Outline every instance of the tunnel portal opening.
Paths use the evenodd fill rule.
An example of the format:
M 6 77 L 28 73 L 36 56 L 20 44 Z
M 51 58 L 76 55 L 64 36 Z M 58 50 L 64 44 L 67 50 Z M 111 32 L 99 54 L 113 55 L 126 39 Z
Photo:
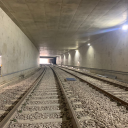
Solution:
M 40 57 L 40 65 L 47 64 L 56 64 L 56 57 Z

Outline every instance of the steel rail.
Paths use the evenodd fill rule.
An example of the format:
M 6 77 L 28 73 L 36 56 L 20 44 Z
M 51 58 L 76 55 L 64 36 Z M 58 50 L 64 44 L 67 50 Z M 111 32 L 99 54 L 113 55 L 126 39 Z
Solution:
M 55 75 L 58 81 L 61 88 L 63 94 L 66 100 L 68 109 L 69 109 L 69 113 L 72 118 L 71 119 L 72 125 L 73 123 L 73 128 L 81 128 L 77 118 L 76 119 L 76 115 L 73 109 L 72 110 L 72 106 L 68 98 L 64 89 L 61 81 L 57 72 L 51 67 L 51 68 L 53 71 L 53 72 Z
M 126 102 L 119 98 L 104 90 L 98 87 L 93 84 L 78 76 L 70 72 L 68 72 L 68 71 L 61 68 L 58 68 L 72 75 L 85 82 L 92 87 L 99 91 L 103 93 L 112 99 L 118 102 L 120 106 L 121 104 L 127 107 L 128 110 L 128 102 Z
M 28 90 L 20 100 L 13 108 L 6 116 L 0 123 L 0 128 L 3 128 L 7 123 L 12 116 L 16 111 L 17 109 L 28 95 L 32 90 L 34 87 L 38 85 L 44 75 L 46 71 L 46 68 L 44 68 L 44 69 L 37 79 L 33 82 L 31 86 Z

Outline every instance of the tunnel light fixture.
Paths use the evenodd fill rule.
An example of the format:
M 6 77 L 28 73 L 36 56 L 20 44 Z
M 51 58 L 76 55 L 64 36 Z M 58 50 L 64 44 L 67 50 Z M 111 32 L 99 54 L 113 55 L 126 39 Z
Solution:
M 122 30 L 127 31 L 128 29 L 128 24 L 124 24 L 122 27 Z
M 88 43 L 88 46 L 90 46 L 90 43 Z

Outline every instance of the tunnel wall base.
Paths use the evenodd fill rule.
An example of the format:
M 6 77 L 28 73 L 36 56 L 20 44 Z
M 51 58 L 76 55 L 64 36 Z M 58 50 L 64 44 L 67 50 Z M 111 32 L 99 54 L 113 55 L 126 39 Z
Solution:
M 39 66 L 39 52 L 32 42 L 29 39 L 21 30 L 10 18 L 0 7 L 0 54 L 2 62 L 1 67 L 0 79 L 0 83 L 4 82 L 2 81 L 7 81 L 15 77 L 19 77 L 20 74 L 26 74 L 31 71 L 37 69 Z

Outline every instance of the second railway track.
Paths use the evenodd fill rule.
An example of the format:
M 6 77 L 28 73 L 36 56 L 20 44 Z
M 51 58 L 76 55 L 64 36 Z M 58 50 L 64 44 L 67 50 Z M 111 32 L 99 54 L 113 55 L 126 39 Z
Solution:
M 117 101 L 118 106 L 119 105 L 124 105 L 128 110 L 128 87 L 125 83 L 125 86 L 121 84 L 118 84 L 118 85 L 114 83 L 110 83 L 112 82 L 105 80 L 107 81 L 102 80 L 89 76 L 87 76 L 83 74 L 79 73 L 75 71 L 62 68 L 61 69 L 79 78 L 84 81 L 97 90 L 101 91 L 102 92 L 111 98 L 111 100 L 113 100 Z
M 101 84 L 98 88 L 98 81 L 91 81 L 91 78 L 89 78 L 84 75 L 82 75 L 78 73 L 63 69 L 62 70 L 56 67 L 53 68 L 55 69 L 58 74 L 63 84 L 64 87 L 65 85 L 65 90 L 68 86 L 69 99 L 72 104 L 73 107 L 78 118 L 82 128 L 107 128 L 128 128 L 128 114 L 127 105 L 122 103 L 126 102 L 123 99 L 116 97 L 116 95 L 112 95 L 115 93 L 111 93 L 110 95 L 110 92 L 115 92 L 117 91 L 113 89 L 113 90 L 109 92 L 107 91 L 111 90 L 110 86 L 113 87 L 113 85 L 111 86 L 108 85 L 109 90 L 106 89 L 107 88 L 107 84 L 102 86 L 103 85 Z M 73 77 L 77 79 L 77 81 L 72 82 L 68 82 L 68 83 L 64 81 L 65 80 L 63 79 L 68 77 Z M 76 105 L 74 105 L 73 101 L 77 101 L 80 102 Z M 116 92 L 121 95 L 120 91 L 126 91 L 123 89 L 119 91 Z M 107 90 L 106 91 L 101 89 L 101 87 L 102 87 Z M 81 108 L 81 111 L 77 112 L 78 108 L 80 110 Z M 116 89 L 120 89 L 119 87 Z

